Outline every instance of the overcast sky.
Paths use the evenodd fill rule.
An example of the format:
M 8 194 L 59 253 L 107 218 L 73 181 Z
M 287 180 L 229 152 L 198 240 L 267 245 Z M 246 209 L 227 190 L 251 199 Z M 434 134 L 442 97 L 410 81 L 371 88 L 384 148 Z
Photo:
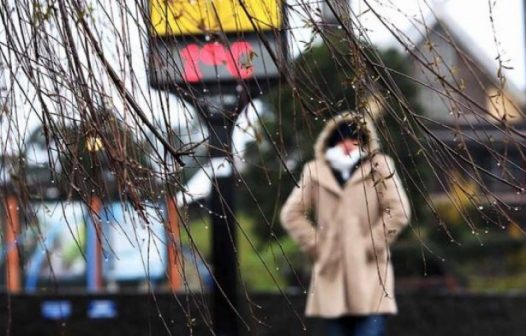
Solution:
M 510 60 L 505 64 L 515 69 L 508 71 L 507 78 L 524 91 L 526 89 L 524 27 L 522 0 L 438 0 L 434 1 L 416 0 L 393 1 L 387 0 L 368 0 L 368 3 L 400 28 L 410 29 L 412 23 L 430 18 L 431 13 L 430 6 L 435 11 L 441 11 L 452 19 L 467 37 L 475 43 L 478 50 L 482 50 L 489 59 L 495 59 L 499 50 L 505 60 Z M 393 43 L 393 38 L 382 26 L 370 11 L 360 16 L 360 21 L 369 31 L 369 35 L 372 41 L 381 46 L 387 46 Z M 364 12 L 368 7 L 363 0 L 352 0 L 354 12 L 358 14 Z M 489 13 L 493 12 L 495 35 L 493 32 Z M 499 46 L 495 42 L 494 37 L 498 40 Z M 492 7 L 490 12 L 490 2 Z

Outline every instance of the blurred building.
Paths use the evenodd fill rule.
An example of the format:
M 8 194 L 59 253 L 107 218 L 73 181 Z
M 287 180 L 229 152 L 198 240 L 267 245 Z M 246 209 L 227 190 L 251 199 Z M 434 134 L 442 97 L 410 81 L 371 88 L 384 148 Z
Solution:
M 429 130 L 427 139 L 428 143 L 434 150 L 433 159 L 446 169 L 437 169 L 430 191 L 434 202 L 446 202 L 456 196 L 446 191 L 453 175 L 461 177 L 463 182 L 472 183 L 475 195 L 473 201 L 480 203 L 482 208 L 486 204 L 504 204 L 525 222 L 525 216 L 516 210 L 526 202 L 526 198 L 523 190 L 526 180 L 526 157 L 524 153 L 524 142 L 526 137 L 525 96 L 512 82 L 506 81 L 502 74 L 507 65 L 503 55 L 496 59 L 501 62 L 500 70 L 495 64 L 457 25 L 454 21 L 445 14 L 438 12 L 418 29 L 414 28 L 405 37 L 410 43 L 414 57 L 410 57 L 412 75 L 420 85 L 418 100 L 429 119 L 425 123 Z

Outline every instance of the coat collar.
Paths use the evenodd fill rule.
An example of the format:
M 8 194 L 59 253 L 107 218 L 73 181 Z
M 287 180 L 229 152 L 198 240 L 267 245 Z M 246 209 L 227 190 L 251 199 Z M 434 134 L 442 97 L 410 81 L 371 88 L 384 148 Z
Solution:
M 315 170 L 316 172 L 312 175 L 314 180 L 321 186 L 329 190 L 338 196 L 341 196 L 343 190 L 359 181 L 361 181 L 369 175 L 371 170 L 371 165 L 369 159 L 364 159 L 361 163 L 359 168 L 355 170 L 347 182 L 342 186 L 338 182 L 335 177 L 330 167 L 326 161 L 321 159 L 315 160 Z

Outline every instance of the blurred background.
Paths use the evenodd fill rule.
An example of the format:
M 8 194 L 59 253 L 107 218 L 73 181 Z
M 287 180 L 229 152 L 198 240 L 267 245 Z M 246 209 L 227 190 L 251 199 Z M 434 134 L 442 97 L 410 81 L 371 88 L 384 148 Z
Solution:
M 523 1 L 427 0 L 404 1 L 244 1 L 3 1 L 0 11 L 0 76 L 1 200 L 0 282 L 2 318 L 0 328 L 7 335 L 52 334 L 92 334 L 90 322 L 108 334 L 213 334 L 219 310 L 231 307 L 242 334 L 265 335 L 322 334 L 316 321 L 303 319 L 303 307 L 310 279 L 310 262 L 281 228 L 278 214 L 284 201 L 296 183 L 304 163 L 312 159 L 315 139 L 327 120 L 344 110 L 359 109 L 374 119 L 385 152 L 394 158 L 411 201 L 413 216 L 410 226 L 391 248 L 401 313 L 390 322 L 391 334 L 519 335 L 524 324 L 519 307 L 526 305 L 526 245 L 524 240 L 526 171 L 525 140 L 526 39 Z M 224 301 L 212 301 L 219 285 Z

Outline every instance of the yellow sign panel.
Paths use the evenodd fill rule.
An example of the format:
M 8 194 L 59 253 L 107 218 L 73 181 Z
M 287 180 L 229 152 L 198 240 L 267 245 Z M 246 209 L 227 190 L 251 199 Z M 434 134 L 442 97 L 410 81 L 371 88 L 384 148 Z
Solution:
M 267 30 L 281 27 L 282 13 L 282 0 L 151 0 L 151 20 L 155 34 L 162 36 L 201 34 L 209 32 L 245 32 L 259 30 Z

